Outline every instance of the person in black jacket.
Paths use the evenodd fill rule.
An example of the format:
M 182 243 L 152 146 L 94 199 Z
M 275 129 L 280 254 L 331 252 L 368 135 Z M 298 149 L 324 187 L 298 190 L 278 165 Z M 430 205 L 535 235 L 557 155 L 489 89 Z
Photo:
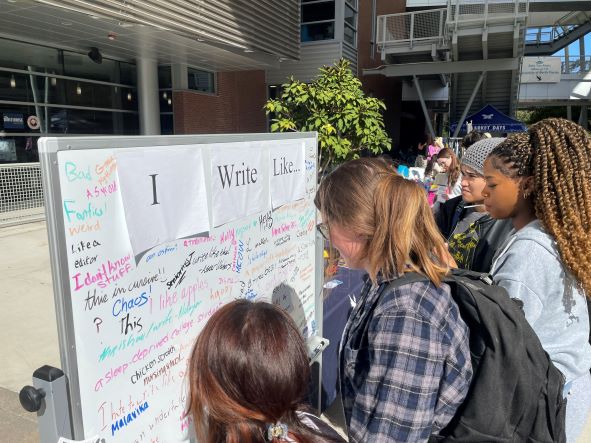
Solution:
M 485 185 L 485 181 L 482 171 L 484 161 L 488 155 L 505 138 L 484 138 L 470 146 L 461 160 L 462 185 L 462 195 L 449 200 L 442 205 L 436 217 L 437 224 L 442 234 L 447 240 L 450 252 L 459 267 L 478 272 L 486 273 L 490 271 L 495 253 L 509 235 L 513 228 L 506 220 L 493 220 L 485 210 L 483 202 L 484 198 L 481 193 Z

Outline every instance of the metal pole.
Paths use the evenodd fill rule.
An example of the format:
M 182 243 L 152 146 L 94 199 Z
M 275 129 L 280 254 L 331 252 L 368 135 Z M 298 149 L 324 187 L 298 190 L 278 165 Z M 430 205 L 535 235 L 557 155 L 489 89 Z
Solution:
M 585 44 L 584 37 L 579 38 L 579 49 L 580 67 L 579 72 L 584 72 L 586 71 L 585 60 Z
M 377 18 L 376 11 L 376 0 L 372 0 L 371 19 L 371 35 L 370 56 L 371 60 L 375 60 L 376 42 L 376 38 L 377 28 L 378 24 L 376 22 Z
M 463 112 L 457 125 L 453 135 L 453 139 L 457 137 L 461 129 L 461 127 L 464 121 L 478 91 L 485 75 L 487 71 L 482 72 L 478 79 L 473 91 Z
M 588 127 L 588 113 L 587 106 L 586 104 L 582 104 L 581 108 L 580 113 L 578 124 L 582 126 L 583 128 L 587 129 Z
M 424 115 L 430 134 L 433 139 L 436 137 L 430 118 L 426 105 L 420 86 L 419 81 L 416 75 L 413 75 L 413 81 L 417 91 L 417 94 L 419 98 Z
M 410 47 L 412 50 L 413 44 L 414 25 L 414 20 L 415 14 L 413 11 L 410 15 L 410 20 L 411 18 L 410 25 L 410 36 L 409 34 L 410 40 Z
M 142 135 L 160 135 L 161 130 L 160 125 L 159 97 L 157 61 L 141 57 L 136 60 L 137 74 L 138 79 L 137 85 L 140 119 L 140 131 Z

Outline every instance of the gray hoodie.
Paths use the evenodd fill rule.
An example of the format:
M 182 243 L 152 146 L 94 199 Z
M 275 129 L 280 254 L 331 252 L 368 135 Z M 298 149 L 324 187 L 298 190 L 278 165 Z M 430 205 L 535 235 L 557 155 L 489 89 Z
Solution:
M 588 372 L 591 366 L 591 347 L 589 343 L 589 318 L 586 301 L 582 290 L 572 275 L 565 271 L 554 239 L 544 231 L 540 220 L 535 220 L 511 236 L 501 248 L 493 262 L 491 273 L 495 282 L 506 289 L 510 296 L 523 301 L 526 318 L 538 336 L 542 345 L 558 369 L 564 374 L 567 383 L 571 382 Z

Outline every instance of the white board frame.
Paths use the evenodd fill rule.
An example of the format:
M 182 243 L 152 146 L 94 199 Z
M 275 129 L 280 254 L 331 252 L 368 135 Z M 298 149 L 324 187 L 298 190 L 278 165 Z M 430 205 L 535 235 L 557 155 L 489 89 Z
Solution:
M 62 208 L 62 195 L 60 185 L 58 162 L 58 151 L 114 149 L 141 147 L 162 147 L 174 145 L 184 145 L 285 140 L 300 140 L 306 142 L 306 149 L 310 143 L 317 147 L 317 132 L 302 132 L 297 133 L 226 134 L 212 135 L 140 136 L 55 137 L 42 137 L 38 142 L 49 247 L 61 364 L 68 383 L 69 402 L 74 438 L 79 439 L 84 437 L 76 346 L 72 307 L 69 301 L 70 291 L 64 215 Z M 322 337 L 323 309 L 322 283 L 323 279 L 323 244 L 322 237 L 316 234 L 315 273 L 315 317 L 317 328 L 317 334 L 309 339 L 309 349 L 321 350 L 329 344 Z M 322 373 L 322 352 L 316 352 L 312 361 L 319 363 L 319 374 Z M 321 380 L 319 376 L 318 383 L 318 391 L 317 407 L 320 408 Z

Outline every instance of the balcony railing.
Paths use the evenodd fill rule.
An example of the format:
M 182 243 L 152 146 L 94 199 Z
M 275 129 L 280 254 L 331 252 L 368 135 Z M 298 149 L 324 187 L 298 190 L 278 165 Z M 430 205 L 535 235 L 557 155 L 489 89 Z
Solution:
M 406 46 L 412 49 L 415 44 L 422 43 L 433 43 L 442 44 L 444 41 L 444 36 L 447 8 L 425 11 L 421 11 L 378 16 L 377 37 L 378 50 L 382 50 L 394 46 Z
M 583 56 L 575 56 L 563 57 L 565 56 L 558 57 L 562 60 L 561 65 L 561 73 L 566 74 L 573 74 L 589 72 L 591 71 L 591 55 L 585 55 Z
M 527 0 L 450 0 L 448 3 L 448 26 L 454 28 L 477 25 L 486 26 L 490 24 L 503 23 L 508 20 L 519 21 L 525 21 L 527 17 L 529 4 Z

